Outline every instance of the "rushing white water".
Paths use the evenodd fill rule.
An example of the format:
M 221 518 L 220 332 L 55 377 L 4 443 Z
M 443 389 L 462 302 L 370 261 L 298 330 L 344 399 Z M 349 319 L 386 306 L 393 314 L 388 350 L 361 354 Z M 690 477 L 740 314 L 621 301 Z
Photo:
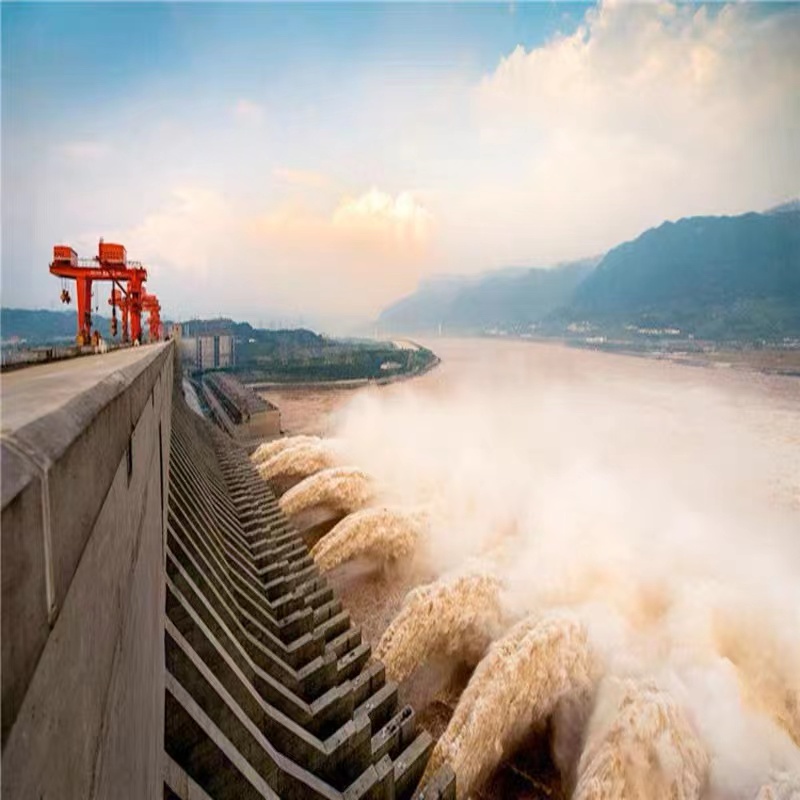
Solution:
M 579 775 L 574 800 L 699 800 L 705 792 L 710 758 L 683 711 L 673 698 L 652 683 L 610 679 L 602 686 L 595 711 L 589 725 L 588 737 L 578 768 Z
M 332 510 L 349 514 L 363 507 L 372 498 L 374 491 L 370 477 L 361 470 L 349 467 L 332 467 L 320 471 L 304 480 L 285 493 L 279 501 L 282 509 L 287 515 L 295 515 L 312 507 L 323 506 Z
M 376 658 L 384 662 L 389 678 L 398 681 L 405 680 L 418 666 L 435 656 L 448 656 L 472 662 L 481 655 L 489 643 L 502 627 L 500 595 L 502 586 L 496 576 L 485 569 L 467 570 L 459 573 L 445 576 L 434 583 L 414 589 L 407 596 L 399 613 L 385 632 L 375 651 Z
M 509 755 L 532 727 L 543 724 L 553 712 L 560 701 L 571 695 L 588 696 L 593 684 L 593 665 L 585 628 L 570 615 L 551 615 L 541 619 L 531 618 L 520 622 L 494 643 L 475 671 L 460 699 L 450 723 L 434 749 L 428 770 L 432 772 L 447 761 L 457 773 L 459 796 L 469 797 L 471 792 L 501 760 Z
M 800 800 L 800 774 L 796 775 L 783 774 L 777 776 L 761 788 L 755 800 Z
M 257 468 L 261 476 L 266 480 L 282 477 L 304 478 L 315 473 L 333 466 L 336 462 L 336 457 L 331 447 L 324 442 L 305 441 L 297 443 L 280 451 L 260 464 Z
M 746 603 L 725 612 L 716 614 L 713 626 L 714 649 L 735 668 L 740 693 L 745 704 L 771 719 L 800 747 L 800 633 L 764 625 L 762 615 L 751 611 Z
M 398 560 L 410 558 L 416 549 L 425 526 L 425 515 L 421 512 L 414 513 L 392 508 L 381 507 L 363 509 L 347 516 L 316 544 L 311 553 L 320 569 L 330 570 L 345 562 L 361 557 L 368 557 L 375 563 L 382 566 Z
M 409 505 L 427 504 L 433 511 L 425 549 L 428 569 L 446 574 L 500 542 L 507 557 L 493 562 L 504 587 L 502 616 L 511 619 L 569 608 L 584 625 L 592 648 L 608 677 L 655 679 L 692 724 L 709 760 L 705 797 L 721 800 L 752 800 L 777 772 L 797 773 L 800 762 L 797 731 L 800 599 L 800 385 L 787 380 L 701 370 L 642 360 L 526 344 L 466 342 L 436 345 L 445 366 L 421 382 L 363 394 L 347 407 L 336 430 L 345 461 L 361 466 Z
M 505 620 L 568 612 L 581 623 L 604 680 L 658 685 L 663 702 L 655 704 L 675 726 L 689 725 L 697 747 L 709 758 L 701 796 L 710 800 L 753 800 L 759 793 L 783 791 L 775 776 L 800 774 L 798 722 L 800 655 L 800 382 L 758 375 L 698 369 L 533 344 L 486 342 L 435 343 L 444 366 L 419 381 L 358 395 L 341 414 L 336 431 L 339 462 L 359 465 L 382 487 L 382 499 L 431 509 L 424 550 L 424 572 L 448 576 L 464 571 L 468 563 L 491 564 L 492 578 L 502 587 L 495 618 Z M 378 647 L 399 678 L 447 651 L 447 626 L 453 630 L 452 659 L 461 659 L 459 615 L 448 616 L 449 596 L 432 592 L 428 602 L 412 594 Z M 555 708 L 555 730 L 573 728 L 564 748 L 553 742 L 566 773 L 576 773 L 586 729 L 586 710 L 561 701 Z M 690 751 L 677 758 L 676 786 L 691 787 L 699 764 Z M 645 754 L 647 744 L 632 737 L 625 746 Z M 431 633 L 415 634 L 416 614 Z
M 285 437 L 261 444 L 251 455 L 251 459 L 255 465 L 259 465 L 264 463 L 283 451 L 301 444 L 309 444 L 316 443 L 320 441 L 319 437 L 304 435 Z

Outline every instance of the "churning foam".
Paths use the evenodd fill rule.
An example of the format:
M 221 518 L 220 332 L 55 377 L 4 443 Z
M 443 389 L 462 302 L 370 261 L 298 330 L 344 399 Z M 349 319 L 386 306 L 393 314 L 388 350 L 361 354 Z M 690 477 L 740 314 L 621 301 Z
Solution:
M 707 370 L 532 344 L 474 341 L 437 344 L 444 366 L 420 381 L 357 396 L 341 417 L 337 432 L 344 462 L 360 465 L 406 504 L 431 508 L 431 523 L 425 538 L 425 570 L 445 576 L 460 570 L 501 536 L 510 556 L 492 566 L 503 587 L 501 618 L 515 619 L 567 609 L 584 625 L 592 651 L 608 677 L 652 676 L 672 700 L 658 705 L 669 724 L 692 720 L 692 734 L 709 756 L 707 797 L 716 800 L 752 800 L 777 772 L 797 774 L 800 764 L 797 730 L 800 610 L 800 506 L 796 503 L 800 486 L 800 382 Z M 378 646 L 399 677 L 446 647 L 448 625 L 459 635 L 459 614 L 440 621 L 423 596 L 407 603 Z M 677 755 L 688 787 L 701 766 L 691 750 Z
M 298 445 L 319 442 L 319 437 L 306 435 L 280 438 L 273 441 L 261 444 L 251 455 L 251 459 L 255 465 L 259 465 L 269 460 L 279 453 L 285 450 Z
M 282 510 L 289 515 L 295 515 L 311 507 L 321 506 L 349 514 L 363 507 L 372 498 L 374 490 L 369 476 L 362 470 L 350 467 L 334 467 L 325 469 L 307 478 L 285 493 L 279 501 Z
M 800 633 L 782 630 L 763 625 L 762 616 L 747 607 L 740 607 L 733 613 L 717 614 L 713 626 L 715 650 L 735 667 L 743 701 L 751 708 L 769 717 L 789 736 L 796 746 L 800 748 Z
M 761 788 L 755 800 L 800 800 L 800 774 L 796 775 L 784 774 L 776 776 L 768 783 Z
M 381 507 L 363 509 L 347 516 L 316 544 L 311 553 L 320 569 L 329 570 L 347 561 L 364 556 L 381 565 L 409 557 L 414 553 L 425 524 L 425 518 L 422 512 L 409 512 L 398 509 Z
M 571 695 L 588 695 L 593 683 L 593 663 L 585 628 L 571 615 L 552 615 L 540 619 L 529 618 L 515 625 L 500 639 L 494 643 L 476 669 L 460 699 L 450 723 L 434 749 L 428 769 L 431 773 L 446 761 L 456 771 L 459 796 L 467 797 L 513 749 L 532 727 L 543 725 L 561 700 Z
M 297 443 L 279 452 L 260 464 L 257 468 L 262 478 L 269 480 L 280 477 L 306 477 L 321 470 L 332 467 L 336 461 L 335 456 L 330 446 L 323 442 L 310 441 Z
M 388 676 L 395 681 L 403 681 L 419 666 L 435 656 L 446 656 L 475 661 L 481 655 L 501 626 L 501 585 L 497 577 L 484 569 L 445 576 L 428 585 L 416 588 L 408 594 L 399 613 L 384 633 L 375 651 L 376 658 L 384 662 Z
M 578 780 L 573 800 L 699 800 L 705 793 L 709 767 L 709 756 L 682 709 L 671 696 L 652 683 L 612 678 L 604 682 L 600 690 L 597 705 L 590 722 L 587 742 L 578 767 Z

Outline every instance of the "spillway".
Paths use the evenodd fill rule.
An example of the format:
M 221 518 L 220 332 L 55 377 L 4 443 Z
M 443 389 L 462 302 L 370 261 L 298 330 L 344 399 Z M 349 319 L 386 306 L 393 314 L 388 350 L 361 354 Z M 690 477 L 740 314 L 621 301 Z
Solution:
M 397 688 L 330 587 L 241 443 L 190 410 L 183 399 L 173 343 L 22 371 L 4 385 L 2 603 L 3 657 L 3 791 L 13 797 L 163 797 L 167 800 L 250 798 L 332 800 L 339 798 L 455 798 L 454 774 L 446 767 L 420 786 L 433 745 L 431 735 L 418 728 L 414 709 L 400 702 Z
M 430 735 L 416 729 L 414 709 L 399 706 L 396 684 L 386 680 L 383 665 L 370 659 L 371 649 L 321 575 L 302 540 L 245 453 L 234 441 L 186 410 L 176 398 L 173 428 L 167 547 L 167 753 L 178 768 L 191 775 L 206 775 L 210 785 L 245 786 L 247 774 L 218 744 L 225 739 L 255 768 L 257 776 L 282 798 L 412 796 L 433 748 Z M 446 796 L 453 786 L 446 770 L 436 777 L 429 797 Z M 209 765 L 224 762 L 228 757 L 226 771 Z

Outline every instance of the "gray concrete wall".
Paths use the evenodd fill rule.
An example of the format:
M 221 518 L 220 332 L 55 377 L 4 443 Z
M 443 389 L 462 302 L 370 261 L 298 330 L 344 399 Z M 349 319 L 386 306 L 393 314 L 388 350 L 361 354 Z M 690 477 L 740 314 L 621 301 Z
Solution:
M 237 426 L 242 430 L 237 430 L 237 438 L 248 440 L 279 436 L 281 432 L 281 419 L 280 412 L 276 407 L 268 410 L 259 412 L 253 414 L 249 422 L 241 426 Z
M 3 798 L 142 798 L 162 796 L 164 677 L 164 556 L 173 374 L 173 345 L 166 343 L 28 369 L 2 377 L 2 399 L 2 791 Z

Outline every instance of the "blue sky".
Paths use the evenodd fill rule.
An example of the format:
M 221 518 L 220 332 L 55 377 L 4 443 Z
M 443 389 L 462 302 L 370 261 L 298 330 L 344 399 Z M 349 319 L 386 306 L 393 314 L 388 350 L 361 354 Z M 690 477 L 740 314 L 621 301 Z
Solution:
M 57 288 L 46 272 L 51 245 L 63 241 L 91 256 L 97 235 L 120 239 L 151 267 L 151 287 L 175 316 L 223 312 L 261 321 L 284 317 L 328 324 L 366 318 L 431 274 L 473 272 L 511 265 L 543 265 L 600 251 L 662 219 L 692 213 L 735 213 L 798 193 L 798 160 L 790 143 L 798 132 L 798 6 L 638 6 L 531 3 L 506 4 L 6 3 L 2 4 L 3 305 L 57 307 Z

